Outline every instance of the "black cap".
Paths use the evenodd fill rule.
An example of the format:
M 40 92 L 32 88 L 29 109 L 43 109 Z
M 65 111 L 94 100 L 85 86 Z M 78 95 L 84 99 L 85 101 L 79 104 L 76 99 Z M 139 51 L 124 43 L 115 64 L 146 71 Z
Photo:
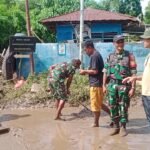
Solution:
M 114 35 L 113 42 L 116 42 L 120 40 L 124 40 L 124 36 L 122 35 L 116 35 L 115 37 Z

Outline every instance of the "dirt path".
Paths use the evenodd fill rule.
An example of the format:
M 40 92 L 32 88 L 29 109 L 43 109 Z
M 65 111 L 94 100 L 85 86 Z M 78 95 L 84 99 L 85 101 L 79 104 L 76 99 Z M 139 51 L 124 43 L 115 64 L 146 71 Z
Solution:
M 15 110 L 7 111 L 9 110 L 1 111 L 1 115 L 0 120 L 4 126 L 10 127 L 11 131 L 6 134 L 0 135 L 0 149 L 3 150 L 150 150 L 150 127 L 148 127 L 145 119 L 145 115 L 142 106 L 138 106 L 131 109 L 129 117 L 130 119 L 128 126 L 129 133 L 127 137 L 123 138 L 122 139 L 119 135 L 112 137 L 109 136 L 110 129 L 108 128 L 109 118 L 103 111 L 102 116 L 100 122 L 100 128 L 90 128 L 93 119 L 90 113 L 86 112 L 83 108 L 65 108 L 63 114 L 66 121 L 54 121 L 53 119 L 54 113 L 54 109 L 29 110 Z

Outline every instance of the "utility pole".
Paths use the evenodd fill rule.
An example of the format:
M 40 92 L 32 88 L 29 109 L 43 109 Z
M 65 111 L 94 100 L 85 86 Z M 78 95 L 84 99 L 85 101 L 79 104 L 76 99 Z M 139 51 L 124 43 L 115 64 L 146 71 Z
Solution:
M 80 57 L 81 63 L 83 60 L 83 53 L 82 55 L 83 49 L 82 51 L 83 45 L 83 35 L 84 21 L 84 0 L 80 0 L 80 40 L 79 44 L 80 48 Z M 81 64 L 81 68 L 83 68 L 83 64 L 82 62 Z
M 32 36 L 31 29 L 30 21 L 29 8 L 29 4 L 28 0 L 25 0 L 26 16 L 26 24 L 27 32 L 28 36 Z M 33 55 L 33 51 L 30 55 L 30 67 L 31 73 L 33 76 L 34 72 L 34 64 Z

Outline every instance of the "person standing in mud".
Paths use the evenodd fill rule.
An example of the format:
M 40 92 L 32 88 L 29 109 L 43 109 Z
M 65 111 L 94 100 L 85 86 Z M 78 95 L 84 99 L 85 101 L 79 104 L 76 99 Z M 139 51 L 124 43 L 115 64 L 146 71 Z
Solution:
M 143 104 L 147 119 L 149 123 L 150 126 L 150 53 L 149 53 L 145 60 L 144 67 L 144 71 L 142 76 L 140 76 L 128 77 L 123 80 L 123 83 L 127 83 L 126 82 L 130 83 L 130 82 L 132 83 L 136 81 L 137 80 L 141 81 L 142 79 L 142 100 Z M 149 51 L 150 47 L 150 28 L 149 28 L 145 30 L 144 35 L 141 36 L 141 37 L 144 41 L 144 46 L 146 49 L 147 47 Z
M 115 51 L 109 55 L 107 61 L 104 66 L 103 73 L 104 71 L 103 82 L 103 92 L 106 93 L 107 91 L 109 105 L 110 107 L 111 119 L 114 124 L 114 126 L 110 135 L 115 135 L 120 133 L 120 136 L 126 136 L 127 134 L 126 128 L 126 124 L 128 120 L 128 109 L 130 101 L 130 98 L 134 95 L 135 87 L 135 82 L 132 83 L 132 85 L 128 84 L 123 84 L 122 81 L 125 78 L 131 76 L 135 76 L 136 72 L 136 66 L 135 57 L 129 52 L 125 50 L 124 49 L 124 37 L 121 35 L 116 35 L 113 40 L 115 48 Z M 107 83 L 107 88 L 106 86 Z
M 50 67 L 50 73 L 48 79 L 49 85 L 51 92 L 56 100 L 56 104 L 57 112 L 55 118 L 55 120 L 57 120 L 61 119 L 61 112 L 64 106 L 67 99 L 67 94 L 71 94 L 70 93 L 69 89 L 74 75 L 77 68 L 78 69 L 80 67 L 81 61 L 78 59 L 73 59 L 71 63 L 69 63 L 65 62 L 60 64 L 54 65 Z
M 86 40 L 84 44 L 84 48 L 86 53 L 90 58 L 90 60 L 89 69 L 87 70 L 80 69 L 80 74 L 83 75 L 89 75 L 90 91 L 91 109 L 94 115 L 94 122 L 92 126 L 95 127 L 99 127 L 99 121 L 101 108 L 109 114 L 110 113 L 108 108 L 107 106 L 103 104 L 103 92 L 102 88 L 103 72 L 102 72 L 104 65 L 102 57 L 99 52 L 95 50 L 93 42 L 90 40 Z

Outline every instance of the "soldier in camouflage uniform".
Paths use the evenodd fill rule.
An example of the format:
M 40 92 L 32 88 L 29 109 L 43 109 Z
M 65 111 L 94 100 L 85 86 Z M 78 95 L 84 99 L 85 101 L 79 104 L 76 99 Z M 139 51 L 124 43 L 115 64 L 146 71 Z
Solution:
M 135 82 L 131 85 L 127 84 L 123 84 L 122 81 L 125 78 L 130 76 L 134 76 L 136 73 L 136 64 L 135 59 L 133 55 L 127 51 L 124 50 L 124 38 L 122 35 L 118 35 L 114 37 L 114 43 L 115 49 L 116 49 L 114 53 L 110 54 L 108 58 L 106 64 L 105 62 L 103 73 L 104 71 L 103 82 L 103 92 L 108 94 L 108 100 L 110 108 L 111 115 L 111 119 L 114 124 L 114 126 L 113 130 L 110 135 L 114 135 L 120 133 L 121 136 L 127 136 L 126 125 L 128 113 L 128 109 L 130 101 L 130 96 L 131 98 L 134 94 L 135 86 Z M 106 89 L 106 84 L 108 81 L 107 87 Z
M 65 62 L 61 64 L 54 65 L 50 67 L 50 73 L 48 78 L 49 84 L 50 89 L 53 95 L 56 100 L 56 104 L 57 112 L 55 119 L 56 120 L 60 119 L 61 112 L 65 104 L 65 102 L 67 99 L 67 94 L 69 94 L 70 93 L 69 88 L 72 81 L 73 76 L 75 73 L 76 69 L 80 67 L 81 61 L 78 59 L 73 59 L 71 63 L 67 63 Z M 66 84 L 65 86 L 65 81 L 67 78 Z

